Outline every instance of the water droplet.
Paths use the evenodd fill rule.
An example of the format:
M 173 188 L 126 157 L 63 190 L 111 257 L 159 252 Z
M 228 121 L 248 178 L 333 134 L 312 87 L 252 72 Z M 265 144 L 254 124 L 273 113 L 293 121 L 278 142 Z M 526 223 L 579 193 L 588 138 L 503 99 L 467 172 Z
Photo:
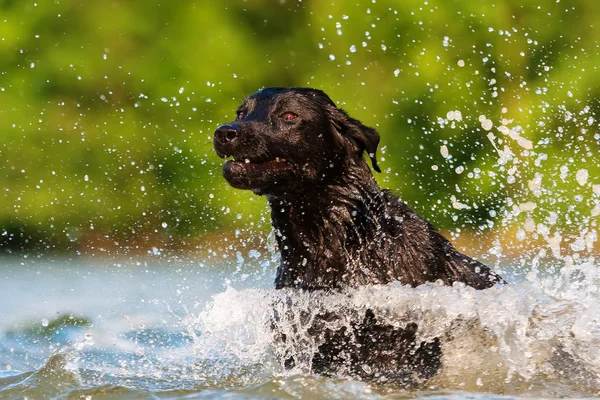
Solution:
M 589 173 L 588 175 L 588 170 L 584 169 L 581 169 L 576 172 L 576 179 L 579 184 L 579 185 L 584 186 L 587 184 Z
M 491 130 L 493 126 L 493 122 L 489 119 L 484 119 L 481 123 L 482 128 L 487 131 Z
M 450 157 L 449 152 L 449 151 L 446 145 L 442 145 L 440 148 L 440 152 L 442 156 L 442 157 L 446 158 L 446 159 Z

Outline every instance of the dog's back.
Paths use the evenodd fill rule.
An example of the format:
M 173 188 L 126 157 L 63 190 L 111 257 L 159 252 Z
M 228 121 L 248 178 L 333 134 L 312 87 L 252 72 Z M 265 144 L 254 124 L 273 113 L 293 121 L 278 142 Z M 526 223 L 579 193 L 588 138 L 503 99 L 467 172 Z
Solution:
M 398 281 L 413 286 L 431 282 L 440 282 L 447 285 L 460 282 L 477 289 L 484 289 L 505 281 L 486 266 L 457 251 L 432 225 L 419 216 L 393 194 L 373 186 L 367 191 L 369 180 L 361 180 L 348 183 L 341 187 L 330 187 L 317 199 L 310 200 L 310 204 L 284 205 L 270 204 L 275 211 L 272 217 L 283 259 L 278 270 L 276 281 L 276 288 L 295 287 L 312 290 L 362 286 L 376 284 L 385 284 Z M 357 196 L 348 196 L 350 191 Z
M 500 283 L 505 283 L 502 278 L 485 265 L 461 253 L 428 222 L 419 216 L 393 194 L 385 190 L 386 213 L 396 220 L 400 218 L 402 226 L 391 228 L 395 230 L 399 229 L 404 237 L 395 253 L 399 255 L 400 260 L 395 263 L 400 274 L 409 275 L 404 279 L 400 280 L 414 286 L 430 282 L 441 282 L 447 285 L 451 285 L 456 282 L 461 282 L 476 289 L 485 289 Z

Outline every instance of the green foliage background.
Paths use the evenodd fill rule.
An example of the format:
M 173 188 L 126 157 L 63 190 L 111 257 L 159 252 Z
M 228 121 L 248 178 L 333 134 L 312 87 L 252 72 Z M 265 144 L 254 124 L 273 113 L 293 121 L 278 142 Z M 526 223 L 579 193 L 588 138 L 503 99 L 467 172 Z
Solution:
M 514 204 L 534 199 L 541 219 L 552 209 L 561 216 L 554 229 L 561 231 L 577 230 L 581 223 L 596 225 L 589 211 L 599 201 L 591 186 L 598 183 L 599 145 L 598 126 L 600 45 L 600 2 L 593 0 L 498 0 L 477 2 L 453 0 L 353 1 L 330 0 L 128 1 L 43 0 L 37 1 L 0 1 L 0 231 L 4 246 L 25 247 L 36 245 L 63 250 L 76 247 L 93 233 L 118 238 L 162 236 L 176 242 L 214 232 L 250 226 L 267 227 L 265 200 L 228 187 L 220 175 L 221 162 L 212 151 L 212 130 L 221 123 L 230 121 L 243 97 L 265 86 L 309 86 L 323 89 L 352 115 L 379 130 L 383 141 L 381 185 L 392 188 L 422 214 L 444 229 L 490 226 L 504 220 Z M 517 154 L 516 184 L 506 183 L 508 166 L 498 165 L 498 156 L 478 118 L 483 114 L 498 126 L 502 118 L 512 119 L 535 149 Z M 536 172 L 544 176 L 543 194 L 533 193 L 527 187 Z M 583 167 L 589 171 L 589 186 L 577 184 L 574 173 Z M 452 125 L 445 116 L 450 111 L 460 110 L 464 119 Z M 453 157 L 444 160 L 439 149 L 445 143 Z M 451 195 L 470 207 L 453 209 Z M 561 178 L 560 167 L 567 165 L 569 173 Z

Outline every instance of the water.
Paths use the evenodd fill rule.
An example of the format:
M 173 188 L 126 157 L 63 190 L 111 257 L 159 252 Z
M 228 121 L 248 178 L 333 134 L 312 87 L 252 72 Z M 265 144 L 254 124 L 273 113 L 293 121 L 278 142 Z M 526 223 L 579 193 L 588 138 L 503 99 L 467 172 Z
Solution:
M 414 289 L 397 285 L 368 287 L 342 294 L 302 293 L 272 290 L 272 269 L 253 264 L 238 269 L 225 265 L 207 265 L 191 260 L 134 261 L 123 263 L 83 259 L 27 262 L 16 259 L 3 259 L 0 274 L 0 398 L 235 398 L 374 398 L 449 397 L 453 398 L 546 397 L 594 397 L 600 393 L 600 322 L 598 266 L 591 261 L 573 265 L 549 265 L 524 275 L 515 274 L 520 268 L 503 267 L 503 274 L 511 279 L 511 285 L 478 292 L 469 288 L 428 285 Z M 400 326 L 415 320 L 422 338 L 443 337 L 444 368 L 425 388 L 406 390 L 389 383 L 370 384 L 349 379 L 319 377 L 310 372 L 310 351 L 317 345 L 307 332 L 313 317 L 327 309 L 343 317 L 331 324 L 342 326 L 369 307 L 390 324 Z M 282 367 L 277 355 L 293 353 L 300 362 L 290 371 Z M 276 341 L 274 332 L 295 333 L 295 339 L 284 344 Z

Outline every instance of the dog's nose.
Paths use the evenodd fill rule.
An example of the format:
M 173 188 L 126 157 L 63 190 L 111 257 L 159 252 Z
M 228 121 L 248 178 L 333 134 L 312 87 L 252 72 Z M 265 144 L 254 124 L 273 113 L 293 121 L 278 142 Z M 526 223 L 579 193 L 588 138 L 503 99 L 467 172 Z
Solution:
M 229 143 L 235 141 L 239 136 L 241 132 L 241 127 L 236 124 L 224 124 L 217 128 L 214 135 L 216 140 L 223 144 Z

